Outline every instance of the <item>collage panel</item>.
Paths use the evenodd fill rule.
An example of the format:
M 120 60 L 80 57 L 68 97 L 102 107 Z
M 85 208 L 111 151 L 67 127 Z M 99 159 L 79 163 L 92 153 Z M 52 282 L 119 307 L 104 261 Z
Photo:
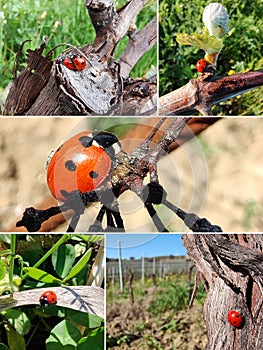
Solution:
M 104 249 L 104 235 L 87 235 L 79 233 L 71 234 L 16 234 L 1 233 L 0 238 L 1 251 L 0 256 L 0 341 L 1 349 L 40 349 L 63 349 L 67 348 L 76 349 L 104 349 L 105 298 L 104 277 L 105 262 Z
M 115 234 L 107 234 L 106 241 L 106 339 L 107 349 L 117 350 L 154 349 L 180 350 L 215 349 L 261 349 L 263 345 L 262 340 L 262 259 L 263 235 L 250 233 L 226 234 L 188 234 L 129 234 L 125 235 Z M 248 333 L 253 330 L 253 337 Z
M 182 114 L 225 116 L 262 116 L 263 105 L 262 98 L 262 32 L 263 28 L 262 19 L 263 4 L 261 0 L 252 1 L 246 0 L 241 2 L 228 0 L 218 2 L 202 1 L 160 0 L 159 5 L 159 115 L 184 115 Z
M 28 118 L 0 119 L 0 133 L 2 160 L 1 177 L 0 229 L 4 232 L 135 232 L 218 232 L 222 231 L 235 232 L 261 232 L 263 207 L 261 185 L 263 175 L 261 167 L 262 160 L 261 137 L 263 130 L 263 120 L 238 118 L 209 119 L 181 117 L 163 118 L 100 118 L 85 119 L 75 118 Z
M 151 115 L 157 111 L 157 2 L 140 0 L 126 1 L 88 1 L 58 0 L 54 6 L 47 0 L 40 2 L 33 0 L 21 1 L 13 0 L 0 5 L 1 55 L 2 74 L 1 114 L 8 116 L 70 116 L 113 115 L 117 116 L 140 115 Z

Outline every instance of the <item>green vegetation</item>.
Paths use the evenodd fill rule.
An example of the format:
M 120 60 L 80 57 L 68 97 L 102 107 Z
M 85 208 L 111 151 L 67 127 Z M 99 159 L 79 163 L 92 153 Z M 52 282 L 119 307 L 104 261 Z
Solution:
M 154 315 L 159 315 L 169 310 L 178 311 L 187 309 L 190 298 L 190 294 L 193 287 L 193 281 L 189 284 L 186 273 L 181 275 L 169 276 L 169 279 L 165 278 L 159 281 L 157 280 L 157 286 L 154 295 L 153 301 L 147 306 L 147 310 Z M 124 283 L 124 290 L 122 294 L 118 288 L 117 282 L 115 285 L 107 285 L 107 303 L 114 303 L 121 304 L 129 300 L 129 292 L 127 283 Z M 133 284 L 133 292 L 135 301 L 139 302 L 145 300 L 145 291 L 149 288 L 153 288 L 153 283 L 152 279 L 147 279 L 143 285 L 140 281 L 135 281 Z M 206 295 L 205 290 L 201 287 L 198 292 L 195 301 L 203 305 Z
M 45 0 L 41 1 L 37 0 L 22 0 L 24 1 L 11 0 L 11 1 L 0 4 L 0 69 L 2 73 L 1 88 L 5 88 L 13 78 L 11 73 L 14 68 L 15 57 L 23 41 L 28 40 L 32 40 L 25 44 L 20 62 L 20 70 L 25 62 L 25 55 L 26 49 L 33 49 L 37 48 L 41 45 L 43 36 L 46 36 L 47 42 L 46 53 L 55 46 L 62 43 L 68 43 L 77 46 L 82 46 L 88 43 L 92 43 L 95 37 L 95 32 L 92 25 L 85 5 L 85 1 L 61 0 L 54 1 Z M 132 74 L 139 77 L 145 74 L 150 68 L 152 64 L 156 66 L 156 46 L 139 61 L 133 70 Z M 154 16 L 156 12 L 156 4 L 154 3 L 144 9 L 137 19 L 137 26 L 140 28 L 146 25 Z M 116 57 L 123 51 L 127 42 L 127 38 L 124 38 L 118 46 Z M 60 46 L 55 53 L 56 57 L 66 48 Z
M 157 283 L 156 287 L 151 279 L 147 279 L 144 284 L 137 280 L 133 284 L 134 304 L 130 304 L 128 288 L 128 282 L 124 283 L 124 291 L 122 294 L 118 289 L 118 284 L 107 286 L 107 305 L 108 313 L 107 317 L 108 323 L 107 334 L 107 348 L 115 347 L 120 349 L 123 344 L 133 347 L 160 350 L 168 347 L 174 343 L 174 349 L 178 349 L 175 344 L 180 344 L 180 339 L 184 338 L 185 344 L 192 342 L 200 344 L 201 334 L 205 332 L 202 317 L 202 309 L 206 296 L 206 292 L 202 286 L 199 287 L 194 303 L 193 308 L 188 311 L 188 306 L 194 283 L 193 279 L 189 284 L 187 274 L 171 275 L 160 280 L 157 279 Z M 194 332 L 198 328 L 198 335 Z M 197 340 L 190 337 L 195 337 L 195 333 Z
M 41 287 L 48 288 L 59 286 L 73 286 L 86 285 L 91 263 L 94 243 L 102 239 L 102 236 L 74 235 L 12 235 L 1 235 L 0 240 L 1 251 L 0 256 L 0 295 L 6 294 L 6 299 L 1 300 L 1 306 L 5 306 L 12 294 L 17 291 L 37 289 Z M 10 308 L 0 313 L 0 329 L 1 339 L 0 348 L 5 349 L 7 344 L 9 349 L 29 350 L 38 348 L 50 350 L 56 348 L 57 350 L 68 348 L 69 343 L 73 348 L 83 349 L 88 347 L 103 350 L 104 333 L 103 320 L 99 317 L 91 314 L 57 306 L 50 305 L 43 312 L 39 306 L 25 306 L 17 308 Z M 83 327 L 83 333 L 81 334 L 78 327 Z
M 175 33 L 189 33 L 198 32 L 203 29 L 202 15 L 204 8 L 209 2 L 204 0 L 183 2 L 179 0 L 161 0 L 159 9 L 160 17 L 159 15 L 160 27 L 159 31 L 160 41 L 160 61 L 159 65 L 160 83 L 160 96 L 161 96 L 184 85 L 192 78 L 197 76 L 195 65 L 198 60 L 204 56 L 204 51 L 198 49 L 190 46 L 179 46 L 175 39 Z M 224 0 L 222 3 L 226 9 L 230 17 L 230 26 L 233 30 L 231 35 L 225 39 L 225 46 L 220 54 L 217 67 L 219 76 L 226 76 L 231 69 L 236 73 L 262 69 L 263 64 L 262 52 L 263 34 L 263 21 L 262 16 L 263 8 L 263 4 L 261 0 L 252 1 L 238 1 Z M 250 92 L 214 107 L 213 114 L 230 115 L 257 115 L 262 114 L 263 110 L 262 97 L 262 87 L 254 91 Z

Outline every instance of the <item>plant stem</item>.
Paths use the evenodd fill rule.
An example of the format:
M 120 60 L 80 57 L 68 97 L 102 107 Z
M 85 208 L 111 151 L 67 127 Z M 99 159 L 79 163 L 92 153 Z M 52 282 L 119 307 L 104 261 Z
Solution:
M 9 273 L 9 285 L 12 292 L 13 292 L 13 281 L 14 263 L 15 256 L 16 244 L 16 234 L 11 234 L 11 242 L 10 246 L 11 250 L 10 264 Z

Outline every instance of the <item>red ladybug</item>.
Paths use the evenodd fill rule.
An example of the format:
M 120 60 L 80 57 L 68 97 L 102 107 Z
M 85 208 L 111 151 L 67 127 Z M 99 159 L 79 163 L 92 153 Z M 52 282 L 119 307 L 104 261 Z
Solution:
M 71 58 L 67 56 L 67 57 L 64 58 L 62 62 L 65 67 L 71 70 L 75 70 L 74 71 L 76 70 L 75 67 L 75 66 Z
M 64 55 L 60 56 L 57 60 L 58 63 L 62 64 L 67 68 L 74 71 L 81 71 L 85 68 L 87 63 L 85 58 L 81 55 L 77 54 L 74 54 L 70 55 Z
M 83 56 L 79 55 L 76 56 L 78 57 L 73 58 L 73 62 L 76 70 L 79 71 L 83 70 L 86 66 L 87 63 L 85 58 Z
M 198 72 L 202 73 L 206 70 L 207 62 L 205 59 L 200 59 L 196 64 L 196 68 Z
M 117 137 L 109 132 L 101 131 L 91 132 L 93 131 L 83 131 L 65 141 L 50 158 L 47 168 L 47 184 L 53 196 L 62 202 L 66 200 L 67 194 L 73 191 L 78 190 L 83 193 L 96 189 L 107 177 L 110 173 L 111 169 L 117 165 L 114 161 L 116 154 L 120 152 L 121 146 Z
M 228 320 L 231 325 L 237 328 L 241 327 L 244 321 L 243 318 L 240 313 L 235 310 L 231 310 L 228 314 Z
M 57 304 L 57 295 L 52 291 L 47 291 L 43 293 L 42 293 L 39 299 L 40 305 L 42 309 L 47 306 L 49 305 L 53 305 Z

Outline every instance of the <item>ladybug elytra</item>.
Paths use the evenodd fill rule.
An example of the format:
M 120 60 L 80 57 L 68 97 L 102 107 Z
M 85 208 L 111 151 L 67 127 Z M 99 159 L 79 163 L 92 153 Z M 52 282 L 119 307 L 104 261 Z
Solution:
M 57 62 L 62 64 L 67 68 L 74 71 L 81 71 L 85 69 L 87 63 L 85 58 L 82 55 L 78 54 L 74 54 L 70 55 L 66 55 L 60 56 L 57 60 Z
M 40 305 L 42 309 L 47 306 L 49 305 L 53 305 L 57 304 L 57 295 L 52 291 L 47 291 L 43 293 L 42 293 L 39 299 Z
M 196 68 L 198 72 L 202 73 L 206 70 L 207 62 L 205 59 L 200 59 L 196 64 Z
M 96 189 L 107 177 L 115 164 L 113 160 L 120 151 L 121 147 L 120 143 L 117 137 L 109 132 L 101 131 L 83 131 L 66 140 L 56 151 L 51 157 L 47 169 L 47 184 L 53 196 L 57 199 L 63 202 L 66 200 L 67 193 L 77 190 L 83 193 Z
M 86 66 L 86 60 L 83 56 L 79 55 L 76 56 L 78 57 L 73 58 L 73 62 L 76 69 L 76 70 L 80 71 L 84 69 Z
M 228 320 L 231 325 L 237 328 L 241 327 L 244 321 L 243 318 L 239 312 L 235 310 L 231 310 L 228 314 Z

